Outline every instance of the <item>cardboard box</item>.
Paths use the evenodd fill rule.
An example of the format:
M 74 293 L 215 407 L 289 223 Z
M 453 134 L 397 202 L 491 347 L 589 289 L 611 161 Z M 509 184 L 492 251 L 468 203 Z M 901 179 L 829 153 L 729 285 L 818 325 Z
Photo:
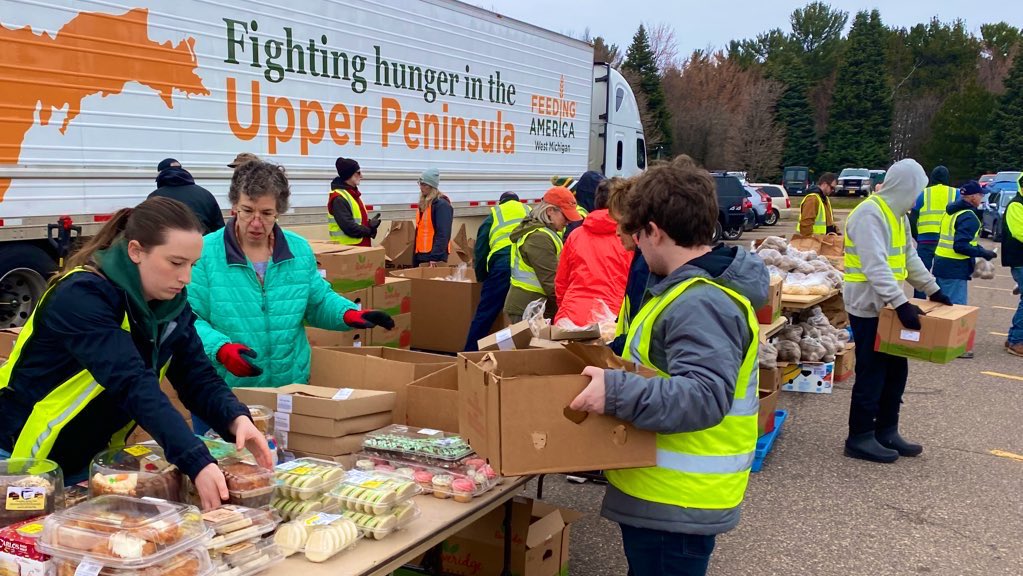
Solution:
M 370 299 L 372 287 L 353 291 L 341 293 L 341 296 L 356 304 L 357 309 L 361 310 L 370 308 Z
M 338 438 L 350 435 L 368 432 L 382 428 L 392 423 L 393 418 L 391 410 L 374 414 L 370 414 L 342 419 L 324 418 L 304 415 L 275 412 L 274 417 L 275 430 L 328 438 Z
M 410 383 L 456 362 L 456 358 L 433 354 L 380 347 L 362 347 L 358 348 L 316 348 L 312 350 L 311 381 L 314 385 L 343 386 L 365 390 L 378 390 L 396 393 L 392 423 L 405 424 L 407 387 Z
M 336 438 L 289 432 L 282 435 L 282 444 L 285 449 L 324 454 L 331 456 L 338 456 L 352 454 L 360 450 L 366 434 L 354 434 Z
M 292 449 L 287 450 L 297 458 L 302 458 L 306 457 L 335 462 L 343 465 L 347 471 L 354 469 L 354 464 L 356 460 L 355 454 L 336 455 L 336 456 L 303 451 Z
M 21 331 L 21 327 L 18 328 L 8 328 L 0 330 L 0 358 L 6 359 L 10 357 Z
M 781 302 L 782 298 L 782 278 L 772 277 L 769 287 L 767 304 L 756 311 L 757 320 L 761 324 L 771 324 L 781 316 L 782 308 Z
M 814 251 L 819 255 L 831 258 L 842 258 L 844 255 L 844 240 L 842 236 L 836 235 L 824 235 L 802 236 L 796 234 L 790 240 L 789 245 L 803 251 Z
M 478 347 L 480 351 L 503 350 L 526 349 L 530 347 L 530 342 L 533 337 L 529 321 L 522 321 L 506 328 L 504 328 L 478 341 Z
M 325 330 L 308 326 L 306 326 L 306 334 L 311 347 L 358 347 L 369 344 L 366 330 L 355 330 L 341 331 Z
M 565 508 L 559 508 L 540 501 L 517 497 L 512 503 L 512 546 L 510 564 L 512 574 L 526 576 L 557 576 L 568 573 L 570 530 L 571 524 L 582 517 L 581 513 Z M 504 507 L 500 507 L 442 543 L 442 573 L 465 576 L 498 576 L 502 573 L 504 553 Z
M 832 393 L 834 371 L 835 363 L 806 362 L 798 364 L 790 364 L 782 368 L 782 384 L 781 389 L 786 391 L 828 394 Z
M 778 390 L 770 391 L 760 389 L 759 394 L 758 433 L 758 437 L 773 431 L 775 424 L 775 413 L 777 409 L 778 397 L 780 393 Z
M 386 313 L 392 316 L 411 313 L 412 299 L 412 283 L 408 279 L 393 277 L 386 277 L 384 284 L 370 288 L 369 307 Z
M 390 230 L 381 243 L 381 247 L 385 250 L 386 265 L 390 268 L 406 268 L 412 266 L 415 244 L 415 225 L 413 221 L 392 221 Z
M 458 406 L 459 402 L 458 381 L 458 367 L 452 364 L 409 384 L 407 388 L 406 425 L 455 433 L 459 432 Z
M 232 389 L 239 400 L 248 405 L 256 404 L 264 406 L 284 414 L 316 417 L 333 420 L 344 420 L 394 410 L 397 396 L 394 392 L 360 389 L 355 389 L 344 399 L 333 399 L 340 393 L 340 389 L 301 384 L 292 384 L 277 388 L 247 388 L 243 387 Z
M 35 518 L 10 525 L 0 529 L 0 574 L 7 576 L 51 576 L 54 572 L 50 556 L 44 554 L 37 549 L 38 535 L 42 528 L 42 518 Z M 26 536 L 18 533 L 18 528 L 26 527 L 33 531 L 38 530 L 35 537 Z
M 448 281 L 442 279 L 455 273 L 456 269 L 452 267 L 435 267 L 391 271 L 393 276 L 410 279 L 412 283 L 412 323 L 416 328 L 412 335 L 412 348 L 453 353 L 464 350 L 470 326 L 480 299 L 481 284 L 477 283 L 472 269 L 466 271 L 469 282 Z
M 554 325 L 549 325 L 539 331 L 538 339 L 554 341 L 586 341 L 600 339 L 601 335 L 599 325 L 595 324 L 591 324 L 583 330 L 567 330 Z
M 486 458 L 499 473 L 507 476 L 651 466 L 656 463 L 655 433 L 638 430 L 629 424 L 604 415 L 582 413 L 569 410 L 568 405 L 589 383 L 589 378 L 581 375 L 582 369 L 589 365 L 629 368 L 624 361 L 615 358 L 609 349 L 569 344 L 562 350 L 525 350 L 465 353 L 459 355 L 459 432 L 480 456 Z
M 934 302 L 914 299 L 910 301 L 919 307 L 925 314 L 920 317 L 921 331 L 904 329 L 893 308 L 887 307 L 881 311 L 875 350 L 897 356 L 944 364 L 957 358 L 967 351 L 973 349 L 978 311 L 976 307 L 959 305 L 947 306 Z
M 843 351 L 836 354 L 834 377 L 834 383 L 843 382 L 855 374 L 855 367 L 856 363 L 855 354 L 855 343 L 848 343 Z
M 457 265 L 463 263 L 472 267 L 475 254 L 474 240 L 467 237 L 466 226 L 463 222 L 458 231 L 453 237 L 449 245 L 449 254 L 448 263 L 452 265 Z
M 380 327 L 375 327 L 369 330 L 369 345 L 374 346 L 405 349 L 409 349 L 411 345 L 413 331 L 412 328 L 412 318 L 411 314 L 401 314 L 392 316 L 396 326 L 390 330 Z
M 321 275 L 330 283 L 333 290 L 340 293 L 350 292 L 360 290 L 384 283 L 386 275 L 384 264 L 385 258 L 384 249 L 377 247 L 342 247 L 338 250 L 320 253 L 316 254 L 317 264 Z
M 768 391 L 769 392 L 779 390 L 781 386 L 781 380 L 782 378 L 781 369 L 777 368 L 769 369 L 760 368 L 759 371 L 759 382 L 758 386 L 760 390 Z

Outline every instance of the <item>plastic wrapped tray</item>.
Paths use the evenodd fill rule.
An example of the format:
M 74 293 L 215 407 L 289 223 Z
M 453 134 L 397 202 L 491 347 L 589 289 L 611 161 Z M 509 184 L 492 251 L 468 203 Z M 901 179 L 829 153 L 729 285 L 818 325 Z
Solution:
M 375 471 L 389 472 L 393 471 L 397 474 L 411 475 L 413 480 L 421 487 L 424 493 L 431 493 L 436 497 L 441 499 L 452 498 L 459 502 L 467 502 L 487 492 L 499 484 L 501 479 L 485 461 L 473 455 L 456 463 L 452 463 L 445 467 L 426 465 L 396 457 L 385 458 L 374 454 L 360 453 L 355 455 L 357 471 L 363 471 L 372 465 Z M 473 487 L 471 491 L 466 481 L 472 482 Z
M 410 457 L 452 462 L 460 460 L 472 454 L 473 450 L 469 446 L 459 435 L 443 432 L 438 430 L 394 424 L 367 434 L 363 442 L 364 450 L 379 453 L 395 454 Z
M 277 511 L 281 517 L 285 522 L 292 521 L 305 514 L 326 511 L 328 508 L 326 495 L 314 500 L 292 500 L 277 496 L 271 502 L 271 508 Z
M 131 445 L 102 452 L 94 457 L 91 465 L 90 482 L 90 496 L 94 497 L 107 494 L 120 495 L 138 498 L 147 497 L 179 502 L 185 501 L 185 477 L 177 468 L 167 460 L 163 450 L 157 446 L 143 445 Z
M 45 519 L 39 545 L 41 552 L 69 559 L 82 559 L 86 557 L 110 567 L 131 569 L 148 567 L 164 562 L 190 548 L 205 546 L 213 532 L 206 526 L 198 509 L 194 507 L 155 499 L 139 499 L 108 495 L 98 497 L 72 508 L 55 513 Z
M 270 504 L 275 487 L 274 472 L 260 467 L 236 457 L 228 457 L 217 462 L 223 472 L 230 494 L 229 503 L 252 508 L 266 507 Z
M 393 509 L 390 513 L 382 515 L 375 515 L 349 511 L 342 512 L 343 516 L 353 521 L 369 537 L 376 540 L 380 540 L 385 538 L 395 531 L 403 528 L 421 515 L 421 511 L 414 501 L 410 500 Z
M 61 468 L 53 461 L 42 459 L 10 459 L 0 461 L 0 527 L 1 527 L 39 516 L 52 513 L 56 510 L 64 507 L 64 482 Z
M 279 516 L 275 511 L 249 508 L 229 504 L 203 514 L 203 518 L 207 526 L 214 531 L 215 535 L 207 545 L 210 550 L 220 550 L 238 543 L 256 539 L 273 531 L 281 521 Z
M 358 527 L 355 522 L 341 515 L 321 512 L 304 515 L 293 521 L 280 526 L 273 540 L 280 548 L 285 557 L 303 551 L 309 561 L 322 562 L 351 547 L 365 535 Z
M 80 564 L 87 562 L 94 565 L 98 564 L 102 566 L 98 572 L 98 576 L 212 576 L 214 569 L 210 558 L 204 549 L 192 549 L 166 559 L 159 564 L 142 568 L 126 568 L 103 563 L 103 560 L 94 559 L 68 558 L 54 557 L 51 561 L 55 576 L 75 576 Z M 92 569 L 87 572 L 92 574 Z
M 326 506 L 336 506 L 341 509 L 370 514 L 381 515 L 391 512 L 394 508 L 422 492 L 422 488 L 410 478 L 391 473 L 352 471 L 347 474 L 344 481 L 327 495 Z
M 284 560 L 285 557 L 280 548 L 270 539 L 251 542 L 242 542 L 221 550 L 214 555 L 214 568 L 216 576 L 251 576 L 262 572 Z
M 273 436 L 275 431 L 274 426 L 274 412 L 265 406 L 259 405 L 247 405 L 254 424 L 264 435 Z
M 345 477 L 344 467 L 334 462 L 312 458 L 301 458 L 277 465 L 274 473 L 279 495 L 285 498 L 293 500 L 312 500 L 320 498 L 338 485 Z

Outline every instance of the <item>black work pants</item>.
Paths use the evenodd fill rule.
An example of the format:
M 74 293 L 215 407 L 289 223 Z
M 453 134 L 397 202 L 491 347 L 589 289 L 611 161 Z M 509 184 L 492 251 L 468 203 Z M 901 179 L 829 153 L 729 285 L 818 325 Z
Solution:
M 898 425 L 900 407 L 908 376 L 908 359 L 874 351 L 874 345 L 877 334 L 879 318 L 866 318 L 849 315 L 855 343 L 856 365 L 856 379 L 853 387 L 849 417 L 849 436 L 884 429 Z

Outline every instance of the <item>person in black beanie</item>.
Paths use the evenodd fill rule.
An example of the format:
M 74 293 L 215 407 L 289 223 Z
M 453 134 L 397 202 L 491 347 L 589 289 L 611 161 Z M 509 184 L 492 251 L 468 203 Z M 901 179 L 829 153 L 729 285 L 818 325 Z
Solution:
M 361 168 L 356 160 L 338 157 L 335 164 L 338 175 L 331 183 L 331 189 L 327 205 L 328 211 L 328 223 L 330 240 L 338 244 L 370 247 L 380 224 L 380 214 L 370 218 L 361 197 L 361 193 L 358 187 L 362 180 Z
M 176 159 L 167 158 L 158 163 L 157 189 L 150 193 L 147 198 L 162 197 L 178 200 L 190 208 L 202 225 L 204 234 L 217 231 L 224 227 L 225 223 L 221 209 L 213 194 L 203 187 L 196 184 L 193 177 Z

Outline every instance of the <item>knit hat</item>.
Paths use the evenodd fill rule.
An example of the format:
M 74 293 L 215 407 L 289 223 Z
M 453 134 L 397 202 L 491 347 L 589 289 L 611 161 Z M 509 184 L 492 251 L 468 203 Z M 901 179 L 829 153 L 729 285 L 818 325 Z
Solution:
M 519 202 L 520 200 L 519 196 L 515 192 L 507 191 L 501 194 L 499 201 L 499 204 L 502 204 L 507 201 L 514 201 Z
M 574 189 L 576 182 L 574 178 L 569 176 L 554 176 L 550 178 L 552 186 L 559 187 L 563 187 L 570 190 L 570 191 Z
M 341 179 L 346 181 L 352 177 L 356 173 L 361 171 L 360 166 L 356 160 L 339 157 L 336 160 L 335 165 L 338 175 Z
M 435 168 L 427 168 L 421 175 L 419 181 L 424 184 L 436 189 L 439 188 L 439 171 Z
M 960 190 L 960 194 L 963 195 L 984 194 L 984 190 L 978 182 L 974 180 L 972 180 L 965 183 Z
M 571 192 L 566 187 L 552 187 L 543 195 L 543 201 L 559 208 L 567 220 L 571 222 L 576 222 L 583 219 L 582 215 L 579 213 L 575 198 Z
M 254 161 L 258 161 L 261 159 L 256 155 L 251 153 L 243 152 L 244 153 L 239 153 L 231 163 L 227 164 L 228 168 L 236 168 L 241 165 L 250 162 Z
M 158 171 L 161 172 L 167 169 L 172 167 L 176 167 L 180 168 L 181 164 L 175 159 L 171 158 L 167 158 L 158 163 Z

